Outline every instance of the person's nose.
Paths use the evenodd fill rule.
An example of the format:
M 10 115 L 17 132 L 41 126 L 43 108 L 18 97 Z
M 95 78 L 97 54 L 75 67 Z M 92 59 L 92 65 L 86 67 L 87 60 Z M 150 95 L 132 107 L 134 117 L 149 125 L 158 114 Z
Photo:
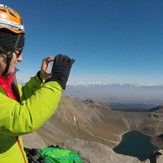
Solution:
M 17 59 L 18 62 L 22 62 L 23 59 L 22 54 L 20 54 Z

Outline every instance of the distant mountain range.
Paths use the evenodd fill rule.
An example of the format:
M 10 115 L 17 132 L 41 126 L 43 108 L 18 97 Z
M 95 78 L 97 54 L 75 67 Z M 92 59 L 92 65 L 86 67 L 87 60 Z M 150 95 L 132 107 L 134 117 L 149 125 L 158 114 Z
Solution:
M 71 86 L 87 86 L 85 87 L 90 86 L 118 86 L 133 87 L 162 87 L 163 89 L 163 84 L 138 84 L 124 83 L 114 83 L 100 82 L 69 82 L 68 85 Z
M 95 82 L 69 82 L 67 85 L 66 89 L 63 93 L 64 95 L 69 96 L 75 96 L 75 97 L 83 100 L 90 99 L 95 100 L 100 102 L 104 102 L 109 104 L 111 103 L 132 104 L 138 104 L 143 105 L 141 104 L 150 105 L 153 107 L 160 105 L 163 105 L 163 84 L 131 84 L 123 83 L 125 84 L 115 83 Z M 24 85 L 27 82 L 19 80 L 20 83 Z
M 120 84 L 100 83 L 86 83 L 83 82 L 79 83 L 69 83 L 67 86 L 66 90 L 64 91 L 64 95 L 70 96 L 74 96 L 83 100 L 88 98 L 91 99 L 107 103 L 126 103 L 124 104 L 133 103 L 145 104 L 158 105 L 162 105 L 163 103 L 163 85 L 157 84 L 150 85 L 136 84 Z
M 86 87 L 91 86 L 95 87 L 93 86 L 101 86 L 99 87 L 104 86 L 116 86 L 120 87 L 118 86 L 122 87 L 120 86 L 127 87 L 150 87 L 150 88 L 152 87 L 163 88 L 163 84 L 147 84 L 131 83 L 117 83 L 101 82 L 81 82 L 83 81 L 79 82 L 71 82 L 71 81 L 66 84 L 69 86 L 84 86 Z M 23 80 L 19 80 L 18 82 L 24 85 L 27 81 Z

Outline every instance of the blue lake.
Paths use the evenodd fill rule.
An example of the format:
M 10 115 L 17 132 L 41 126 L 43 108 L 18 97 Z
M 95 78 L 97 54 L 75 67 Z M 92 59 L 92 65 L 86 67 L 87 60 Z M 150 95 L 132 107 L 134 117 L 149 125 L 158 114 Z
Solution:
M 143 134 L 137 131 L 130 131 L 126 133 L 122 136 L 122 139 L 120 143 L 112 149 L 117 153 L 131 156 L 136 157 L 140 160 L 142 161 L 148 159 L 151 153 L 152 154 L 155 150 L 159 149 L 157 147 L 152 144 L 151 143 L 151 137 Z

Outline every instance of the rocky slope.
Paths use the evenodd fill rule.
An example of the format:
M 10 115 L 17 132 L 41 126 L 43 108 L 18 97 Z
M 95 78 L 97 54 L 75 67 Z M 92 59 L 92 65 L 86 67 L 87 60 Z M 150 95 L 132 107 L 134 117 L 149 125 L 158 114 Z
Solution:
M 159 109 L 153 112 L 128 112 L 114 111 L 108 106 L 104 104 L 101 104 L 91 100 L 82 101 L 78 100 L 73 97 L 64 96 L 61 100 L 60 104 L 55 114 L 51 118 L 50 120 L 45 123 L 42 127 L 30 136 L 24 137 L 26 146 L 39 147 L 54 144 L 67 144 L 64 142 L 71 142 L 67 147 L 77 147 L 78 143 L 78 149 L 74 149 L 82 153 L 83 157 L 86 158 L 85 154 L 83 153 L 86 148 L 89 152 L 91 150 L 90 148 L 92 145 L 95 149 L 97 148 L 98 152 L 91 152 L 96 156 L 92 156 L 93 158 L 97 156 L 96 154 L 100 152 L 102 153 L 101 148 L 105 149 L 107 152 L 105 153 L 110 153 L 110 157 L 107 156 L 108 162 L 112 163 L 112 157 L 115 158 L 113 163 L 117 163 L 115 160 L 120 160 L 124 157 L 124 159 L 128 159 L 127 156 L 119 156 L 119 155 L 114 153 L 111 148 L 118 144 L 120 142 L 122 134 L 130 130 L 138 130 L 142 132 L 155 138 L 153 143 L 157 144 L 156 137 L 162 133 L 163 129 L 163 109 Z M 131 158 L 132 162 L 131 163 L 135 161 L 140 162 L 135 158 Z M 87 158 L 90 162 L 95 163 L 99 161 L 94 162 Z M 76 145 L 70 145 L 74 143 L 74 141 Z M 105 162 L 104 160 L 100 160 L 101 162 Z M 33 139 L 38 140 L 33 142 Z M 85 146 L 80 145 L 85 143 Z

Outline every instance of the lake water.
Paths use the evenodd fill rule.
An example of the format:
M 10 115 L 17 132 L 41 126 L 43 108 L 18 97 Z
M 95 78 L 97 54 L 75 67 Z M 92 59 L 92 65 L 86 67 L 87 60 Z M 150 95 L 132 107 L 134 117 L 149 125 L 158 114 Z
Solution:
M 152 144 L 151 143 L 151 137 L 143 134 L 137 131 L 130 131 L 126 133 L 122 136 L 122 139 L 120 143 L 112 149 L 117 153 L 118 153 L 131 156 L 136 157 L 140 160 L 142 161 L 148 159 L 150 154 L 152 154 L 155 150 L 159 149 L 157 147 Z

